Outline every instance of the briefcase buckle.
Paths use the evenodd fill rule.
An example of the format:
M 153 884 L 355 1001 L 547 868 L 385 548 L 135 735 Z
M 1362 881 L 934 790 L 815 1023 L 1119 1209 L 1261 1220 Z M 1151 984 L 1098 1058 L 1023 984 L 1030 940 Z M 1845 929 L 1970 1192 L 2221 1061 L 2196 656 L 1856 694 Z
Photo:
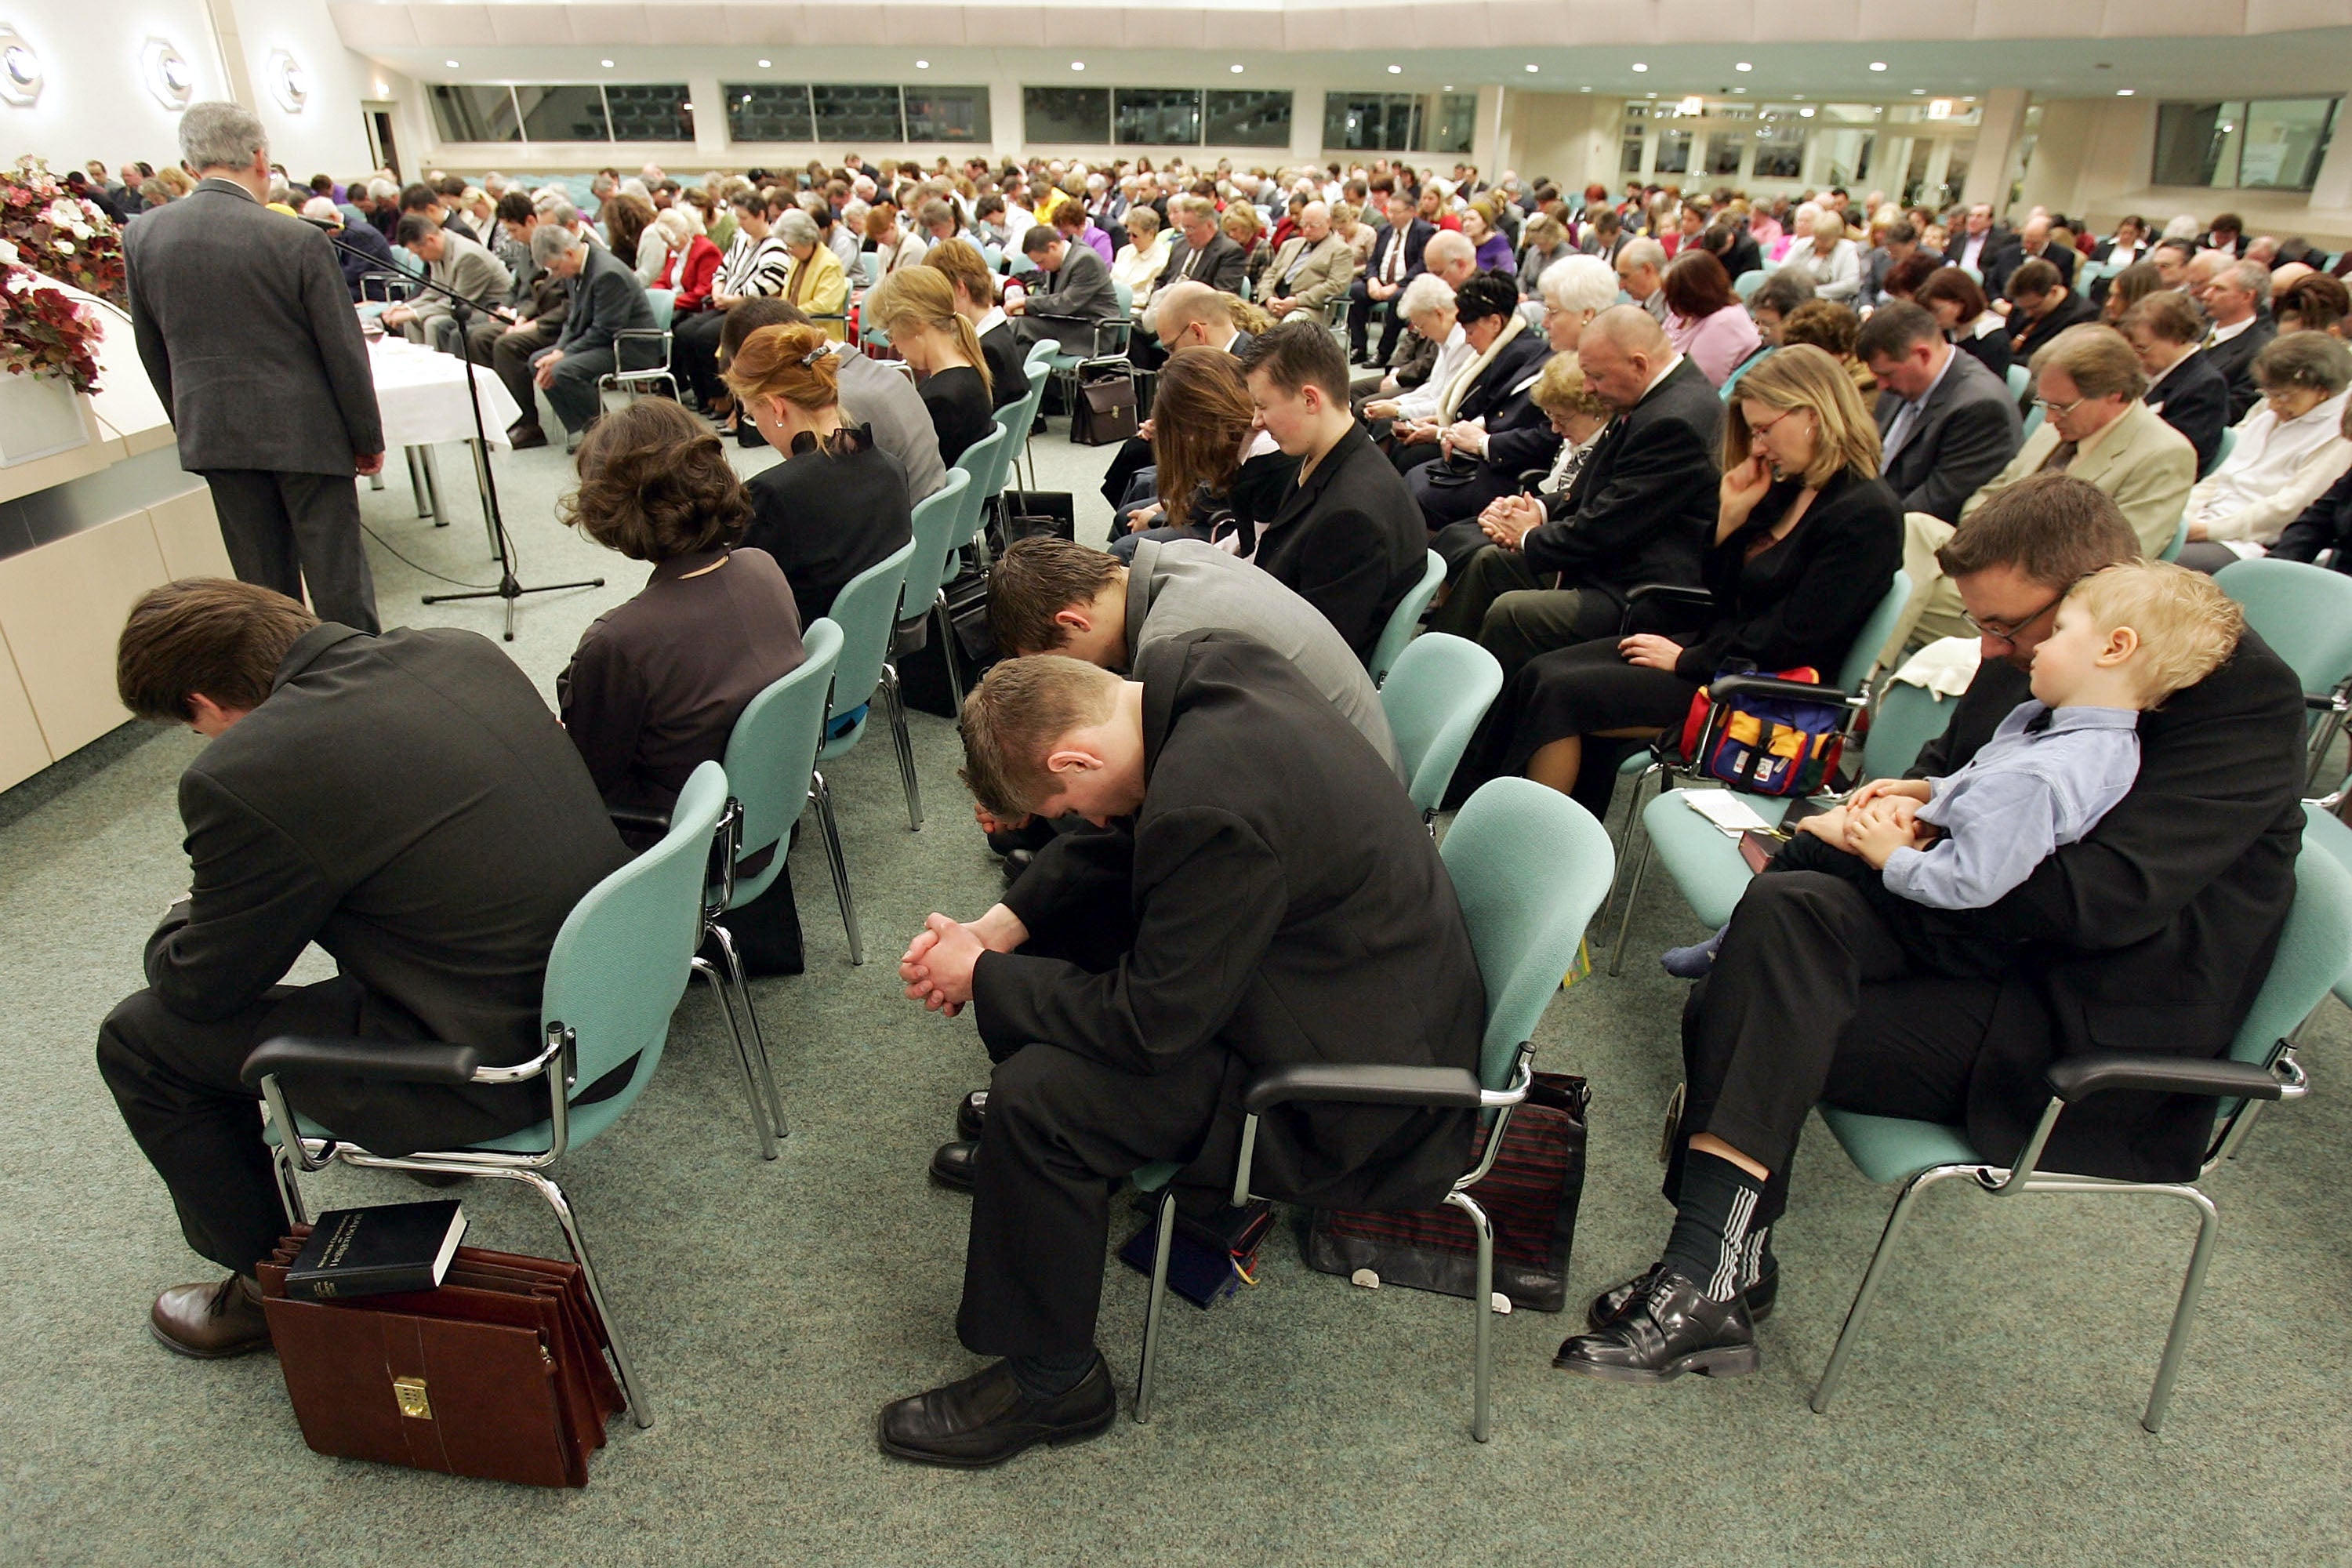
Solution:
M 392 1381 L 392 1387 L 402 1415 L 406 1418 L 431 1420 L 433 1416 L 425 1379 L 418 1377 L 394 1377 Z

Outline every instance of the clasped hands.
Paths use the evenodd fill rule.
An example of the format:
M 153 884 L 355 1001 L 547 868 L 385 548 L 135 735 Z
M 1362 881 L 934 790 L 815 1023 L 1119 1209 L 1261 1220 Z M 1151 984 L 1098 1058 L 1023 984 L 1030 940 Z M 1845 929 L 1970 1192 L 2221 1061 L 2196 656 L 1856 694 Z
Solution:
M 1864 784 L 1838 807 L 1801 820 L 1795 831 L 1809 833 L 1864 860 L 1874 868 L 1883 869 L 1896 849 L 1924 847 L 1938 836 L 1932 825 L 1916 821 L 1916 809 L 1933 796 L 1931 786 L 1922 780 L 1882 780 Z
M 1478 517 L 1479 526 L 1496 545 L 1507 550 L 1518 550 L 1525 536 L 1546 521 L 1547 515 L 1543 503 L 1532 495 L 1512 495 L 1499 498 L 1488 504 Z
M 1013 952 L 1028 939 L 1027 927 L 1005 906 L 999 903 L 976 921 L 961 923 L 940 912 L 931 913 L 903 955 L 898 968 L 907 996 L 948 1017 L 957 1016 L 972 999 L 973 973 L 980 957 L 985 952 Z

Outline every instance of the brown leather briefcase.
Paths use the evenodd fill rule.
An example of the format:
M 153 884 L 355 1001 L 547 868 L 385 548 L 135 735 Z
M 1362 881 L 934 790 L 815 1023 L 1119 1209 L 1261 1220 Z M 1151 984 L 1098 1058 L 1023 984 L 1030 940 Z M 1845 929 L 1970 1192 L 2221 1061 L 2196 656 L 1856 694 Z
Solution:
M 576 1264 L 461 1247 L 439 1289 L 312 1303 L 285 1296 L 284 1273 L 309 1232 L 299 1226 L 258 1268 L 267 1316 L 292 1404 L 308 1446 L 320 1453 L 539 1486 L 585 1486 L 589 1453 L 606 1441 L 605 1424 L 625 1404 L 604 1353 L 608 1342 Z

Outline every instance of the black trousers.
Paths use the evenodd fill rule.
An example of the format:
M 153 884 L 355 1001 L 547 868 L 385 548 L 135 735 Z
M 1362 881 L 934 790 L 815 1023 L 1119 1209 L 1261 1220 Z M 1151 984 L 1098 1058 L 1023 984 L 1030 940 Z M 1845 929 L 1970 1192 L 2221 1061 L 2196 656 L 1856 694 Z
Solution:
M 1138 477 L 1153 469 L 1154 464 L 1150 442 L 1139 437 L 1130 437 L 1121 443 L 1106 470 L 1100 492 L 1115 510 L 1128 499 L 1132 485 Z
M 674 322 L 672 331 L 673 373 L 685 382 L 706 410 L 726 391 L 718 371 L 717 359 L 720 337 L 724 330 L 726 311 L 712 309 L 693 314 Z
M 535 321 L 509 333 L 499 322 L 476 323 L 470 342 L 476 348 L 485 348 L 488 363 L 522 412 L 519 425 L 534 430 L 540 426 L 531 360 L 541 351 L 554 346 L 561 327 Z
M 371 572 L 362 541 L 356 479 L 352 477 L 252 469 L 214 469 L 203 473 L 211 493 L 226 550 L 237 578 L 301 601 L 307 584 L 312 608 L 320 617 L 370 633 L 380 631 Z
M 364 1017 L 379 1025 L 394 1007 L 353 979 L 340 977 L 308 986 L 274 988 L 260 1002 L 219 1020 L 199 1023 L 173 1015 L 149 989 L 134 993 L 114 1009 L 100 1027 L 97 1064 L 135 1141 L 169 1189 L 191 1249 L 225 1268 L 248 1276 L 285 1231 L 285 1222 L 257 1114 L 258 1095 L 238 1080 L 245 1058 L 255 1046 L 279 1034 L 353 1035 Z M 462 1089 L 408 1084 L 345 1082 L 304 1086 L 296 1105 L 343 1135 L 382 1153 L 462 1144 L 516 1131 L 545 1117 L 545 1089 L 540 1085 Z
M 1766 1166 L 1769 1173 L 1755 1223 L 1771 1224 L 1785 1210 L 1790 1168 L 1807 1112 L 1822 1102 L 1854 1111 L 1958 1124 L 1965 1121 L 1969 1079 L 1987 1037 L 2000 982 L 1938 974 L 1916 963 L 1856 885 L 1817 871 L 1790 871 L 1755 879 L 1736 910 L 1712 969 L 1688 999 L 1682 1022 L 1686 1095 L 1664 1191 L 1671 1200 L 1678 1191 L 1682 1152 L 1690 1136 L 1707 1132 Z
M 1391 363 L 1401 321 L 1396 306 L 1402 296 L 1402 291 L 1383 302 L 1371 300 L 1363 277 L 1360 275 L 1349 286 L 1349 307 L 1348 314 L 1348 334 L 1351 358 L 1366 358 L 1370 319 L 1376 311 L 1381 312 L 1381 327 L 1380 346 L 1373 361 L 1384 366 Z

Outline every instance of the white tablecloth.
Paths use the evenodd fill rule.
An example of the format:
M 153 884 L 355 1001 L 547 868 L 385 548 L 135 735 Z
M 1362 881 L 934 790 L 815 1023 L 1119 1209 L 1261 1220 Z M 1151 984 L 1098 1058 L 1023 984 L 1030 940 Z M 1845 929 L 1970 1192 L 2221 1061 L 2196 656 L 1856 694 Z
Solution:
M 488 445 L 508 447 L 507 430 L 522 414 L 505 387 L 486 367 L 468 366 L 456 356 L 408 342 L 394 333 L 370 344 L 370 357 L 387 448 L 472 440 L 475 430 L 463 389 L 469 368 Z

